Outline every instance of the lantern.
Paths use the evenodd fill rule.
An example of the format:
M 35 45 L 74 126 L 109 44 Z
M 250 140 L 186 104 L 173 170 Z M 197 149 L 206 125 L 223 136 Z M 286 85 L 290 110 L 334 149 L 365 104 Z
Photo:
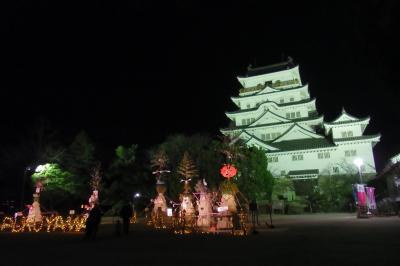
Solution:
M 226 178 L 229 179 L 233 177 L 237 174 L 237 170 L 233 165 L 229 164 L 224 164 L 220 170 L 221 175 Z

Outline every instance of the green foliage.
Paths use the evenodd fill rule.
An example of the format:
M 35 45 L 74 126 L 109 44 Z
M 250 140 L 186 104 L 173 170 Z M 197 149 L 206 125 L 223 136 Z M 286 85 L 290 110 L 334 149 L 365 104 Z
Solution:
M 304 213 L 305 209 L 308 205 L 306 200 L 302 197 L 296 197 L 296 200 L 288 202 L 287 204 L 288 204 L 287 210 L 288 214 L 299 214 Z
M 69 172 L 62 170 L 58 164 L 46 164 L 41 167 L 41 172 L 35 172 L 32 176 L 32 180 L 35 182 L 41 180 L 44 185 L 46 190 L 49 191 L 56 189 L 62 189 L 68 192 L 73 193 L 75 192 L 75 184 L 72 182 L 71 177 L 72 176 Z
M 275 199 L 286 198 L 286 195 L 289 193 L 294 191 L 294 187 L 293 180 L 288 178 L 275 178 L 274 181 L 273 191 L 272 198 Z
M 121 164 L 128 165 L 134 162 L 136 158 L 135 155 L 137 149 L 137 145 L 135 144 L 134 144 L 129 147 L 125 147 L 121 145 L 116 148 L 115 152 L 118 159 L 117 162 Z
M 304 196 L 308 195 L 307 196 L 313 193 L 318 185 L 318 179 L 300 179 L 298 180 L 293 180 L 294 190 L 295 188 L 296 195 Z
M 85 131 L 80 131 L 76 136 L 63 157 L 61 163 L 62 167 L 72 174 L 72 177 L 76 186 L 77 194 L 81 201 L 86 199 L 87 196 L 90 195 L 90 187 L 89 185 L 91 177 L 90 175 L 92 170 L 97 164 L 95 157 L 95 147 L 94 145 Z
M 272 194 L 274 181 L 272 174 L 267 170 L 267 158 L 264 151 L 258 148 L 254 147 L 247 148 L 246 146 L 241 149 L 241 156 L 239 156 L 236 163 L 238 170 L 238 175 L 233 178 L 239 189 L 248 199 L 255 199 L 259 200 L 264 199 L 270 199 Z
M 65 206 L 65 202 L 70 201 L 72 197 L 76 194 L 76 184 L 72 178 L 72 174 L 67 171 L 65 171 L 57 164 L 51 163 L 40 166 L 40 172 L 37 172 L 32 175 L 32 180 L 35 184 L 37 181 L 41 181 L 44 186 L 44 190 L 41 194 L 41 199 L 42 205 L 48 208 L 52 209 L 57 208 L 61 208 Z
M 115 151 L 115 157 L 106 173 L 105 174 L 103 180 L 104 196 L 99 198 L 103 204 L 111 206 L 120 206 L 127 200 L 131 200 L 133 192 L 143 185 L 143 177 L 135 174 L 135 165 L 137 145 L 135 144 L 128 147 L 118 146 Z
M 321 210 L 326 212 L 335 211 L 340 211 L 348 209 L 348 205 L 352 200 L 352 184 L 357 183 L 358 181 L 358 175 L 341 175 L 339 176 L 319 176 L 319 193 L 321 196 L 319 202 Z

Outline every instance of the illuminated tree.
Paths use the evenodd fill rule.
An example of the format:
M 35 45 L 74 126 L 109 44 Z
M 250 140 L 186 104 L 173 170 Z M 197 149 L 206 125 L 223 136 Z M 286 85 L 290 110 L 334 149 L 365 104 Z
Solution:
M 66 206 L 76 195 L 76 189 L 77 185 L 72 177 L 72 174 L 67 171 L 64 171 L 58 164 L 54 163 L 50 163 L 48 164 L 40 165 L 32 176 L 32 181 L 35 183 L 39 183 L 43 184 L 43 193 L 41 193 L 41 198 L 42 206 L 49 209 L 56 208 L 61 208 Z
M 198 171 L 195 164 L 194 163 L 187 152 L 185 152 L 183 157 L 178 167 L 177 173 L 181 175 L 184 178 L 180 181 L 185 183 L 184 184 L 184 192 L 187 193 L 191 190 L 190 189 L 189 183 L 191 179 L 198 176 Z
M 206 135 L 198 134 L 192 136 L 180 135 L 172 135 L 167 137 L 166 140 L 155 150 L 157 151 L 163 149 L 168 157 L 168 165 L 169 169 L 176 171 L 182 159 L 182 155 L 186 151 L 189 153 L 198 170 L 198 176 L 207 180 L 208 186 L 211 190 L 216 190 L 220 181 L 219 167 L 224 161 L 223 154 L 219 152 L 221 146 L 221 142 Z M 169 179 L 167 184 L 168 188 L 168 195 L 172 198 L 176 198 L 179 194 L 181 190 L 181 186 L 180 179 L 176 178 Z M 191 180 L 195 182 L 197 180 Z
M 153 158 L 151 161 L 151 167 L 158 170 L 162 170 L 166 168 L 168 163 L 168 158 L 164 150 L 160 149 L 153 157 Z

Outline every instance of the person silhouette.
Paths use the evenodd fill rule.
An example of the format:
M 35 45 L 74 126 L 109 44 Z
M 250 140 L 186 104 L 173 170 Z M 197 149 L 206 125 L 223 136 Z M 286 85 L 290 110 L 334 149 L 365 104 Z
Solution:
M 258 218 L 258 207 L 257 203 L 254 199 L 250 202 L 249 207 L 249 209 L 251 213 L 252 219 L 252 223 L 254 228 L 255 226 L 256 222 L 258 226 L 259 223 Z
M 99 225 L 101 221 L 101 211 L 98 205 L 96 203 L 90 211 L 88 217 L 86 221 L 86 235 L 85 233 L 86 238 L 95 238 L 97 234 Z
M 121 219 L 122 217 L 123 225 L 123 233 L 126 235 L 130 234 L 129 233 L 130 220 L 133 215 L 133 209 L 131 205 L 127 202 L 126 202 L 121 209 L 120 214 Z

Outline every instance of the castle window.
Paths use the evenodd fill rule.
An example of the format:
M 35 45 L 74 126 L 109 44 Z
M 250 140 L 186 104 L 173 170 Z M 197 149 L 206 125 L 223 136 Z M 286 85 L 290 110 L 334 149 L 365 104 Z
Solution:
M 280 133 L 271 133 L 271 138 L 274 139 L 280 136 Z
M 265 136 L 266 138 L 265 134 L 261 134 L 261 139 L 264 140 L 265 140 Z
M 251 118 L 251 122 L 254 122 L 255 120 L 255 118 Z
M 292 161 L 296 161 L 303 160 L 303 155 L 301 154 L 297 155 L 292 155 Z
M 271 135 L 268 133 L 265 135 L 266 139 L 267 140 L 271 139 Z
M 295 112 L 291 112 L 293 113 L 290 113 L 291 118 L 295 118 Z
M 286 118 L 290 119 L 290 113 L 286 113 Z
M 323 159 L 324 157 L 323 153 L 318 153 L 318 159 Z
M 346 150 L 345 153 L 346 158 L 347 157 L 356 156 L 357 154 L 356 150 Z
M 299 118 L 300 116 L 300 112 L 296 112 L 296 117 Z
M 290 102 L 293 102 L 294 101 L 294 97 L 290 97 Z
M 277 162 L 278 162 L 278 157 L 270 157 L 266 160 L 268 160 L 268 163 Z
M 342 139 L 343 138 L 347 138 L 347 132 L 341 132 Z
M 284 103 L 284 99 L 283 98 L 279 100 L 281 104 Z
M 250 107 L 250 104 L 247 104 L 247 109 L 251 108 Z
M 330 158 L 330 153 L 329 152 L 325 152 L 324 154 L 324 158 Z
M 247 124 L 248 124 L 252 123 L 249 121 L 251 121 L 249 117 L 247 120 Z
M 348 131 L 347 133 L 347 137 L 353 137 L 353 132 L 352 131 Z
M 246 119 L 242 119 L 242 125 L 245 125 L 246 123 Z

